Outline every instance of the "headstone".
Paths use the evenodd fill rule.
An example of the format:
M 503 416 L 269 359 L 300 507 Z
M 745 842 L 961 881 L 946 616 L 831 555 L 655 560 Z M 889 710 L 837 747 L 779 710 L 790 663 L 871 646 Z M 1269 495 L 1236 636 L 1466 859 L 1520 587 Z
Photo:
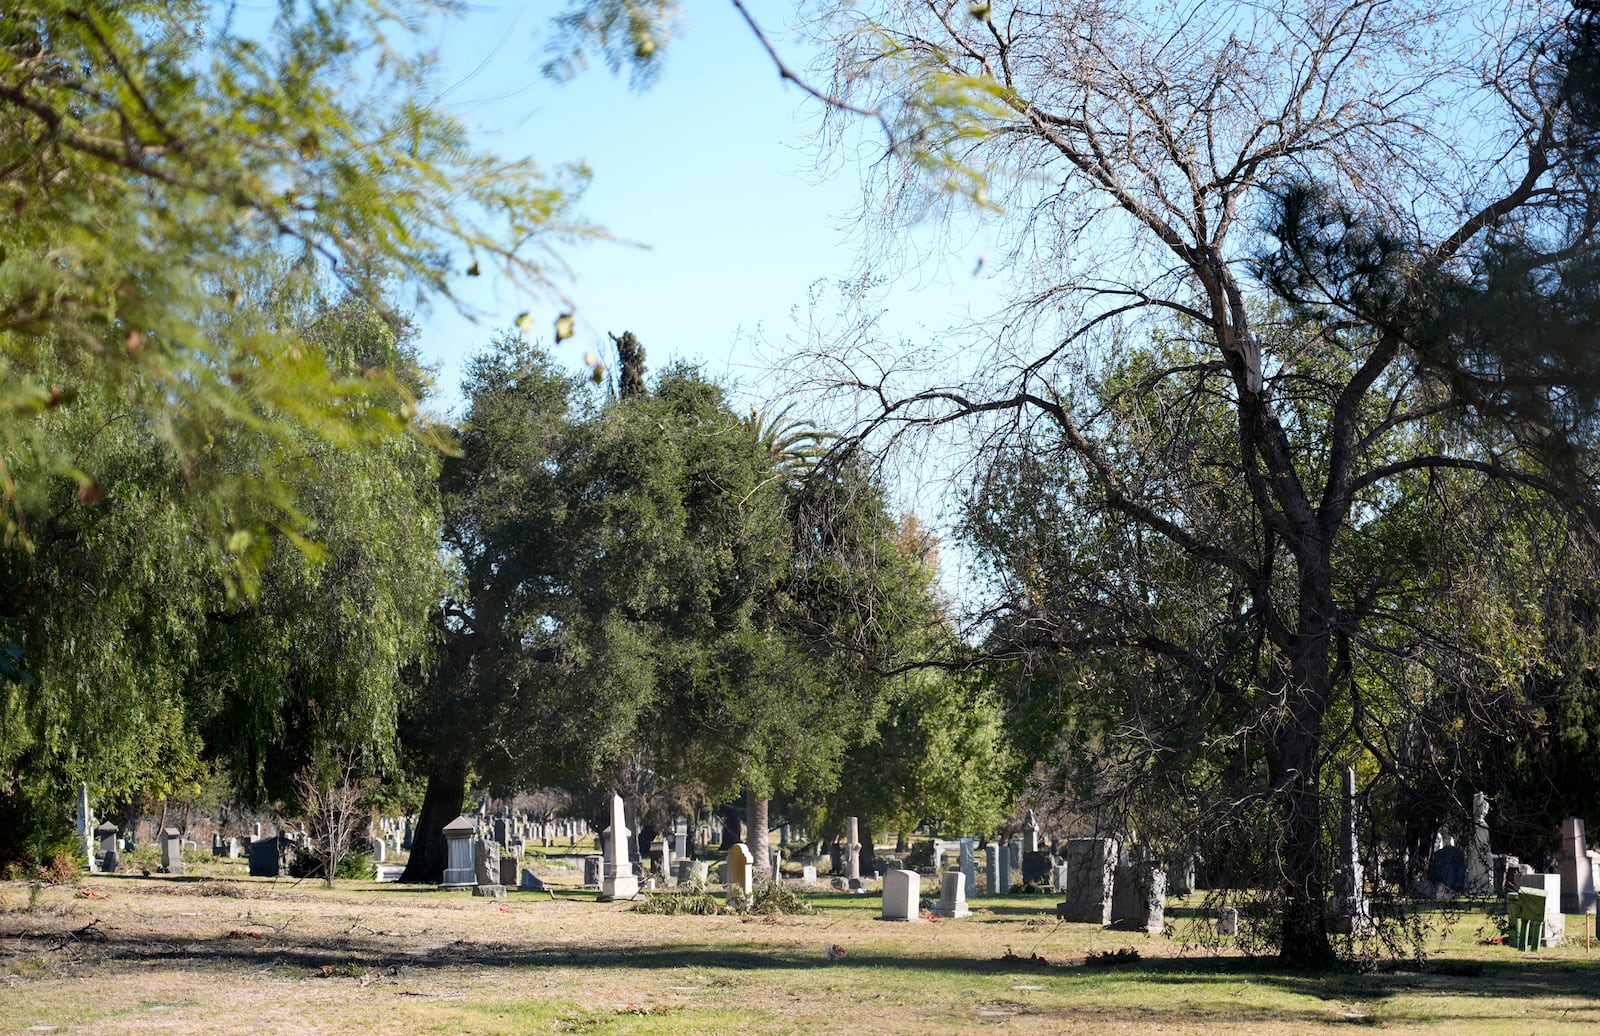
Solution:
M 182 844 L 181 832 L 176 828 L 167 828 L 162 832 L 161 845 L 161 873 L 172 875 L 185 875 L 185 866 L 181 856 Z
M 753 879 L 754 873 L 753 858 L 748 846 L 741 842 L 732 847 L 727 857 L 725 882 L 730 899 L 736 894 L 747 902 L 753 894 Z
M 79 782 L 76 824 L 77 844 L 90 870 L 94 871 L 96 863 L 95 842 L 95 832 L 96 826 L 90 806 L 87 783 Z
M 809 863 L 802 866 L 802 881 L 808 885 L 814 885 L 817 880 L 817 870 L 815 865 Z
M 254 838 L 248 846 L 248 876 L 275 878 L 281 876 L 283 845 L 281 839 L 276 836 L 270 839 Z
M 1560 902 L 1561 891 L 1563 886 L 1560 874 L 1524 874 L 1519 877 L 1519 887 L 1542 890 L 1546 897 L 1546 906 L 1542 942 L 1549 946 L 1559 945 L 1564 942 L 1565 921 L 1564 912 Z
M 1478 896 L 1495 894 L 1498 887 L 1494 882 L 1493 865 L 1488 826 L 1486 818 L 1490 808 L 1489 799 L 1481 792 L 1476 792 L 1473 798 L 1473 824 L 1472 837 L 1467 847 L 1465 891 L 1470 895 Z
M 583 887 L 588 888 L 602 888 L 604 877 L 604 857 L 595 853 L 584 857 L 583 864 Z
M 959 870 L 945 872 L 941 877 L 941 897 L 932 911 L 939 916 L 947 918 L 957 918 L 967 916 L 970 912 L 967 903 L 965 892 L 966 887 L 964 875 Z
M 227 847 L 226 851 L 228 859 L 238 859 L 239 855 L 239 841 L 237 837 L 230 836 L 227 841 Z
M 669 839 L 663 837 L 659 840 L 658 855 L 658 866 L 660 874 L 664 880 L 673 874 L 673 856 L 672 845 Z
M 682 858 L 688 855 L 688 826 L 687 821 L 679 820 L 674 831 L 672 852 L 675 858 Z
M 958 866 L 964 880 L 964 898 L 969 900 L 975 898 L 977 894 L 976 887 L 977 883 L 975 854 L 976 840 L 971 838 L 962 838 L 959 844 Z
M 1347 767 L 1344 782 L 1344 811 L 1341 819 L 1338 867 L 1334 875 L 1334 894 L 1330 901 L 1330 928 L 1335 934 L 1366 935 L 1372 930 L 1371 912 L 1365 893 L 1364 867 L 1361 862 L 1357 837 L 1358 819 L 1354 767 Z M 1461 881 L 1465 883 L 1464 865 Z
M 1588 855 L 1584 820 L 1579 817 L 1568 817 L 1563 821 L 1559 862 L 1560 886 L 1560 909 L 1563 914 L 1583 914 L 1596 911 L 1596 891 L 1592 867 Z
M 1033 810 L 1030 808 L 1027 813 L 1023 834 L 1023 852 L 1038 852 L 1040 848 L 1040 827 Z
M 1164 914 L 1167 876 L 1165 870 L 1132 854 L 1128 862 L 1119 864 L 1115 873 L 1112 901 L 1112 923 L 1118 927 L 1158 934 L 1164 930 Z
M 1013 876 L 1013 882 L 1016 875 L 1021 875 L 1023 868 L 1023 855 L 1024 851 L 1023 842 L 1020 836 L 1014 836 L 1008 843 L 1009 869 Z
M 404 829 L 400 847 L 404 851 L 411 851 L 414 846 L 414 831 L 411 818 L 408 815 L 405 820 Z
M 610 813 L 611 817 L 607 847 L 608 853 L 605 859 L 605 872 L 600 899 L 604 901 L 633 898 L 639 892 L 639 885 L 629 853 L 630 831 L 626 823 L 626 807 L 620 795 L 613 794 Z
M 387 863 L 387 844 L 382 837 L 373 840 L 373 863 L 378 864 Z
M 119 829 L 115 823 L 107 821 L 96 827 L 94 833 L 98 846 L 98 857 L 99 869 L 106 873 L 114 873 L 120 865 L 118 842 Z
M 1054 859 L 1049 852 L 1035 851 L 1023 851 L 1021 872 L 1024 885 L 1042 886 L 1053 883 L 1053 869 Z
M 985 847 L 984 880 L 986 894 L 994 895 L 1002 891 L 1000 875 L 1000 859 L 1003 854 L 999 845 L 991 843 Z
M 519 887 L 519 861 L 517 857 L 508 854 L 500 857 L 499 864 L 499 884 L 509 887 Z
M 860 871 L 860 848 L 858 817 L 847 817 L 846 874 L 849 889 L 855 891 L 864 887 Z
M 447 850 L 447 862 L 439 888 L 444 889 L 470 888 L 477 884 L 475 860 L 477 825 L 472 817 L 462 814 L 443 827 Z
M 1067 878 L 1064 890 L 1065 900 L 1057 906 L 1057 914 L 1062 920 L 1102 925 L 1110 925 L 1117 854 L 1116 840 L 1101 838 L 1074 838 L 1066 842 Z
M 1518 887 L 1517 880 L 1520 873 L 1520 862 L 1517 857 L 1507 854 L 1495 854 L 1491 857 L 1493 886 L 1496 895 L 1502 896 Z
M 791 824 L 785 823 L 780 825 L 779 846 L 786 846 L 790 844 L 791 836 Z
M 1013 885 L 1012 848 L 1013 843 L 1008 843 L 1000 846 L 998 869 L 999 884 L 995 891 L 999 894 L 1009 894 Z
M 252 841 L 259 840 L 263 837 L 262 825 L 260 821 L 256 821 L 253 826 L 252 836 Z
M 518 888 L 524 891 L 546 891 L 545 884 L 531 869 L 522 868 Z
M 890 870 L 884 875 L 881 919 L 888 921 L 919 921 L 920 876 L 915 872 L 910 870 Z
M 780 881 L 782 877 L 782 871 L 783 849 L 777 845 L 770 845 L 769 850 L 769 872 L 773 881 Z
M 1168 889 L 1170 894 L 1176 897 L 1185 897 L 1193 894 L 1195 887 L 1195 877 L 1196 863 L 1194 854 L 1190 853 L 1177 857 L 1168 873 Z
M 1226 907 L 1219 910 L 1218 929 L 1220 935 L 1232 937 L 1238 935 L 1238 923 L 1239 913 L 1236 907 Z
M 225 856 L 225 847 L 220 832 L 214 832 L 211 850 L 213 857 L 218 858 Z

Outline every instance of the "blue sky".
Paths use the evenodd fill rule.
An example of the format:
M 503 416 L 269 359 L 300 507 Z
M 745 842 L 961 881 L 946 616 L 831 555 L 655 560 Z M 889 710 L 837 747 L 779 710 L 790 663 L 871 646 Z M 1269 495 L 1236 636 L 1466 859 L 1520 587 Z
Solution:
M 608 334 L 632 330 L 644 341 L 651 369 L 677 358 L 702 363 L 711 374 L 736 386 L 744 404 L 764 404 L 782 383 L 766 370 L 797 332 L 794 317 L 815 281 L 853 275 L 863 240 L 855 216 L 860 170 L 845 166 L 820 174 L 814 137 L 820 106 L 780 76 L 732 5 L 722 0 L 687 5 L 681 32 L 666 49 L 664 71 L 654 86 L 640 92 L 597 66 L 566 85 L 548 82 L 538 73 L 557 4 L 485 4 L 441 27 L 447 104 L 473 128 L 480 143 L 507 157 L 531 156 L 545 164 L 582 159 L 595 175 L 580 211 L 625 243 L 589 244 L 565 250 L 571 273 L 561 283 L 577 307 L 578 336 L 561 347 L 576 367 L 590 348 L 607 357 Z M 548 299 L 528 299 L 487 277 L 472 284 L 474 301 L 495 317 L 473 325 L 444 304 L 421 316 L 423 354 L 439 367 L 440 403 L 454 407 L 462 361 L 523 309 L 535 314 L 535 335 L 546 336 L 560 305 Z M 976 239 L 885 292 L 887 330 L 913 339 L 956 319 L 983 286 L 971 276 L 982 244 Z M 751 7 L 791 66 L 810 61 L 805 45 L 784 33 L 793 4 L 756 2 Z

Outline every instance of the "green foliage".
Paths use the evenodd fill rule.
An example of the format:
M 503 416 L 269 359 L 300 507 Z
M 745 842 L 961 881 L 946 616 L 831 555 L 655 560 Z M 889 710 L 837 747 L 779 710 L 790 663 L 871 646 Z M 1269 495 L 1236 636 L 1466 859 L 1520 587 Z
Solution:
M 648 893 L 632 907 L 633 912 L 660 915 L 686 915 L 715 916 L 733 912 L 728 905 L 702 882 L 693 882 L 677 890 Z
M 814 906 L 802 895 L 780 881 L 773 881 L 756 890 L 752 898 L 749 912 L 767 915 L 810 915 L 816 912 Z
M 498 266 L 528 289 L 543 290 L 550 244 L 585 232 L 565 212 L 585 173 L 577 168 L 547 176 L 530 160 L 505 161 L 468 147 L 464 125 L 431 103 L 433 68 L 405 56 L 424 4 L 345 0 L 285 4 L 260 38 L 234 33 L 227 15 L 204 4 L 121 0 L 85 8 L 45 1 L 10 7 L 0 44 L 0 201 L 8 215 L 0 233 L 0 530 L 7 547 L 27 547 L 49 532 L 32 520 L 66 479 L 88 500 L 102 495 L 108 472 L 52 435 L 56 412 L 116 401 L 157 431 L 173 480 L 162 499 L 181 493 L 230 589 L 250 595 L 272 529 L 301 535 L 311 522 L 295 492 L 295 471 L 328 451 L 415 433 L 409 395 L 386 368 L 344 367 L 285 327 L 281 313 L 334 283 L 376 305 L 387 290 L 450 296 L 463 254 Z M 244 437 L 259 443 L 247 459 L 229 453 Z

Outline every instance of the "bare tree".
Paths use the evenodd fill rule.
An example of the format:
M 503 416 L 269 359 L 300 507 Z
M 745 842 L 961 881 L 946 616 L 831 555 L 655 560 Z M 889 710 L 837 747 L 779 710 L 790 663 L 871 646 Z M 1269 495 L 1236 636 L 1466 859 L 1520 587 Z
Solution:
M 1054 480 L 1058 538 L 1106 532 L 1115 564 L 1079 567 L 1097 597 L 1066 603 L 1024 579 L 984 617 L 1058 653 L 1113 652 L 1186 688 L 1169 710 L 1225 698 L 1196 737 L 1249 740 L 1228 806 L 1239 824 L 1255 824 L 1269 844 L 1260 872 L 1277 885 L 1280 954 L 1289 963 L 1321 965 L 1334 956 L 1327 921 L 1332 817 L 1324 804 L 1332 763 L 1358 757 L 1392 778 L 1411 764 L 1389 710 L 1363 707 L 1357 661 L 1387 658 L 1425 680 L 1437 677 L 1410 648 L 1409 611 L 1428 594 L 1394 540 L 1364 538 L 1363 525 L 1422 480 L 1546 501 L 1570 501 L 1591 485 L 1585 474 L 1558 480 L 1526 429 L 1470 419 L 1460 380 L 1438 362 L 1440 286 L 1475 286 L 1497 235 L 1522 234 L 1545 271 L 1592 249 L 1597 197 L 1585 167 L 1563 147 L 1568 120 L 1557 83 L 1564 6 L 1532 0 L 1442 8 L 1409 0 L 1277 0 L 1131 5 L 1075 0 L 1039 5 L 890 0 L 847 7 L 828 22 L 836 49 L 834 93 L 891 120 L 896 144 L 869 181 L 869 210 L 885 232 L 970 201 L 1007 212 L 1003 266 L 1017 290 L 1010 308 L 959 341 L 962 355 L 896 354 L 872 339 L 831 344 L 814 359 L 821 384 L 853 391 L 864 404 L 855 440 L 889 442 L 960 425 L 974 430 L 979 457 L 1044 461 L 1032 474 Z M 1102 755 L 1151 761 L 1173 746 L 1147 719 L 1105 732 Z M 1229 636 L 1193 614 L 1149 624 L 1156 598 L 1178 586 L 1203 586 Z M 1176 459 L 1147 453 L 1162 442 L 1207 446 Z M 1157 333 L 1184 339 L 1182 348 L 1153 348 Z
M 356 753 L 341 749 L 335 751 L 322 763 L 313 762 L 297 774 L 295 781 L 308 833 L 308 851 L 320 865 L 327 888 L 334 888 L 339 868 L 352 851 L 359 825 L 368 816 L 363 806 L 367 791 L 358 779 L 359 761 Z

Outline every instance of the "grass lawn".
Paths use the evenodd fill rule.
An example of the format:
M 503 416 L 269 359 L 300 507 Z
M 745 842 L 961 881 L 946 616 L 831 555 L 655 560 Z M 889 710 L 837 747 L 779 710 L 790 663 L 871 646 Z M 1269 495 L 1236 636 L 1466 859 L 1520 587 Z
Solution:
M 224 861 L 201 868 L 210 875 L 184 878 L 90 877 L 75 886 L 0 885 L 0 1032 L 321 1033 L 938 1033 L 990 1028 L 1004 1032 L 1294 1032 L 1358 1025 L 1400 1032 L 1600 1033 L 1600 944 L 1585 950 L 1582 918 L 1569 918 L 1569 945 L 1529 955 L 1479 943 L 1492 929 L 1483 913 L 1466 912 L 1442 929 L 1427 968 L 1344 975 L 1307 975 L 1184 946 L 1181 933 L 1198 900 L 1170 904 L 1178 936 L 1154 937 L 1054 921 L 1050 896 L 979 897 L 969 919 L 910 924 L 880 923 L 878 897 L 817 893 L 815 916 L 760 918 L 641 915 L 576 891 L 513 893 L 504 900 L 365 882 L 344 882 L 332 892 L 315 883 L 244 878 L 242 865 Z M 1136 964 L 1087 968 L 1086 955 L 1133 946 L 1143 958 Z

